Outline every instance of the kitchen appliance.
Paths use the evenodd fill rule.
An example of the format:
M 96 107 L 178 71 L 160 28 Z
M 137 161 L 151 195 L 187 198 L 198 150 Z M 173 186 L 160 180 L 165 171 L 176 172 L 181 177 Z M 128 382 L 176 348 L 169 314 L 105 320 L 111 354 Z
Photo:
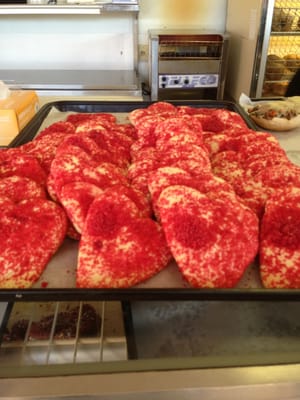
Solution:
M 230 36 L 228 71 L 228 78 L 226 82 L 226 93 L 237 101 L 242 92 L 253 98 L 268 97 L 277 97 L 284 96 L 288 84 L 296 70 L 300 67 L 300 0 L 258 0 L 242 2 L 235 0 L 228 0 L 226 29 Z
M 149 77 L 151 96 L 151 100 L 192 99 L 223 99 L 226 74 L 227 60 L 227 55 L 229 36 L 226 34 L 187 30 L 182 31 L 162 30 L 150 30 L 149 35 Z

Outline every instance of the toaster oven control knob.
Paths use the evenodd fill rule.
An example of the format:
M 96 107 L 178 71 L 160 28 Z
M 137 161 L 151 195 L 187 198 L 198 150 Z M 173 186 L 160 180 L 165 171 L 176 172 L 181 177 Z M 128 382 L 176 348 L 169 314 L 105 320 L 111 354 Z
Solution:
M 187 78 L 184 79 L 184 84 L 187 85 L 189 84 L 189 79 Z
M 168 79 L 167 78 L 166 76 L 162 76 L 161 79 L 161 88 L 164 88 L 162 89 L 166 88 Z

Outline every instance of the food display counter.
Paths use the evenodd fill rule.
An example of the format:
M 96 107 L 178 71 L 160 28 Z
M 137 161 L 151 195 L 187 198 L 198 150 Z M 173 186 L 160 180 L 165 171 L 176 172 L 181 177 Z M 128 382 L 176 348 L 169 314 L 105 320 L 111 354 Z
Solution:
M 233 289 L 193 289 L 182 285 L 172 266 L 149 284 L 129 289 L 75 289 L 69 263 L 67 275 L 52 274 L 51 268 L 32 289 L 4 289 L 0 291 L 0 300 L 5 303 L 2 318 L 0 356 L 0 396 L 4 398 L 55 398 L 134 399 L 227 399 L 237 397 L 245 399 L 298 399 L 300 394 L 300 327 L 298 319 L 300 295 L 299 290 L 282 290 L 264 289 L 259 282 L 256 265 L 251 266 L 238 287 Z M 46 103 L 37 115 L 13 142 L 14 147 L 32 139 L 40 129 L 73 111 L 114 112 L 122 119 L 130 110 L 149 106 L 148 102 L 110 102 L 73 100 Z M 80 337 L 81 323 L 76 324 L 71 334 L 57 330 L 57 322 L 61 326 L 61 318 L 69 318 L 75 307 L 79 322 L 84 320 L 86 303 L 92 306 L 101 322 L 92 336 Z M 300 130 L 274 134 L 293 162 L 299 164 L 300 144 L 299 140 Z M 226 108 L 241 113 L 250 127 L 254 127 L 241 108 L 230 102 L 200 101 L 192 104 L 198 106 Z M 59 263 L 63 263 L 66 257 L 74 257 L 73 249 L 68 246 Z M 23 335 L 15 340 L 12 334 L 18 335 L 23 328 Z

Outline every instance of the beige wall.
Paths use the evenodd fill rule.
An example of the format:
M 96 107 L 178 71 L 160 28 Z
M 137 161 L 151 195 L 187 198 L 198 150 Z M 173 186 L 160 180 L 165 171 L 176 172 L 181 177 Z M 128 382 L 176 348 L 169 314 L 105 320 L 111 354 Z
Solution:
M 223 31 L 225 29 L 227 0 L 140 0 L 140 12 L 139 19 L 140 41 L 144 41 L 148 29 L 178 28 L 183 29 L 187 28 Z

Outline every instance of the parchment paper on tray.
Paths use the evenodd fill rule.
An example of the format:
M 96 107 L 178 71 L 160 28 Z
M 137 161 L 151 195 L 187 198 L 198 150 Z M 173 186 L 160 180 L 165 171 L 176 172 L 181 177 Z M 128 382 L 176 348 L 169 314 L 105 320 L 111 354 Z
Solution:
M 78 242 L 67 238 L 59 250 L 49 263 L 38 281 L 33 286 L 33 288 L 54 288 L 69 289 L 76 288 L 76 272 L 78 249 Z M 173 288 L 187 288 L 191 287 L 185 282 L 174 260 L 172 260 L 166 268 L 151 278 L 135 286 L 136 289 L 151 288 L 153 289 L 158 288 L 168 289 Z M 259 269 L 257 264 L 253 262 L 247 269 L 237 287 L 238 288 L 262 288 L 262 285 L 259 274 Z
M 243 107 L 248 113 L 249 108 L 251 108 L 258 104 L 267 103 L 271 100 L 267 99 L 260 99 L 252 100 L 250 97 L 243 93 L 242 92 L 239 98 L 239 103 L 241 107 Z M 283 101 L 281 100 L 277 99 L 279 100 L 277 101 Z
M 76 270 L 78 250 L 78 242 L 74 240 L 66 238 L 63 244 L 55 255 L 48 264 L 46 268 L 43 273 L 39 279 L 33 286 L 35 288 L 76 288 Z

